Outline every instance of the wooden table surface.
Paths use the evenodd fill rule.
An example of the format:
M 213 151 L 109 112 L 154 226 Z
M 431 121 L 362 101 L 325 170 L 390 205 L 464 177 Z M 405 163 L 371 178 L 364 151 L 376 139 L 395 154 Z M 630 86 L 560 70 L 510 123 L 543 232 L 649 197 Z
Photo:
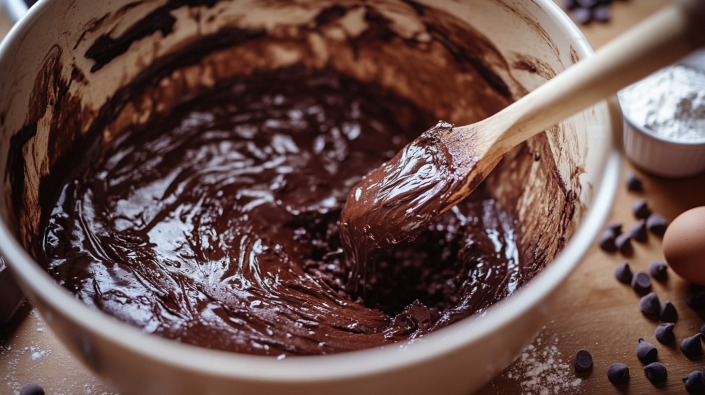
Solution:
M 617 282 L 613 276 L 614 267 L 626 259 L 618 254 L 607 254 L 593 246 L 563 289 L 552 313 L 553 319 L 519 359 L 478 393 L 482 395 L 499 394 L 686 394 L 681 377 L 705 366 L 705 360 L 689 361 L 675 345 L 669 347 L 661 345 L 654 339 L 654 330 L 658 323 L 643 316 L 638 309 L 639 296 L 628 286 Z M 36 311 L 26 304 L 9 325 L 0 329 L 0 394 L 18 394 L 23 385 L 32 382 L 42 385 L 49 394 L 112 394 L 112 389 L 95 378 L 61 345 Z M 705 174 L 687 179 L 673 180 L 653 177 L 636 170 L 646 183 L 643 193 L 627 193 L 624 187 L 620 187 L 609 221 L 624 222 L 626 227 L 635 222 L 630 209 L 633 202 L 641 198 L 647 198 L 651 207 L 670 221 L 689 208 L 705 205 Z M 597 48 L 667 3 L 667 0 L 629 0 L 613 2 L 613 19 L 607 23 L 593 23 L 582 28 L 589 41 Z M 654 282 L 653 289 L 662 301 L 671 300 L 678 310 L 680 318 L 675 327 L 676 342 L 697 332 L 704 320 L 685 305 L 686 283 L 670 271 L 668 281 Z M 645 377 L 635 352 L 639 336 L 659 347 L 659 360 L 668 368 L 668 378 L 664 384 L 653 386 Z M 633 270 L 648 270 L 649 263 L 655 259 L 663 259 L 660 239 L 651 235 L 647 243 L 634 243 L 636 253 L 628 259 Z M 630 367 L 631 380 L 627 386 L 615 387 L 606 378 L 607 367 L 615 362 L 621 362 Z M 580 349 L 588 350 L 593 354 L 594 368 L 586 375 L 577 376 L 572 367 L 573 355 Z M 622 177 L 634 169 L 626 160 Z

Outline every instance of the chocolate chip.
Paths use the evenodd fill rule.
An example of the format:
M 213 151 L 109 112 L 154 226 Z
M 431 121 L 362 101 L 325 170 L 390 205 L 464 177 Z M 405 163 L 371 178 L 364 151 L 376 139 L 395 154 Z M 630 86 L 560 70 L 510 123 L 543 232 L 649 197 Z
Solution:
M 655 346 L 641 338 L 638 339 L 638 344 L 636 353 L 638 358 L 642 363 L 647 364 L 651 363 L 656 361 L 658 353 L 658 351 Z
M 639 293 L 643 293 L 647 291 L 651 288 L 651 280 L 649 276 L 646 272 L 642 271 L 637 271 L 633 276 L 631 284 L 634 290 Z
M 647 199 L 639 199 L 633 204 L 632 208 L 632 212 L 635 217 L 639 219 L 646 219 L 650 216 L 651 212 L 648 206 Z
M 562 3 L 564 8 L 568 10 L 572 10 L 578 6 L 576 0 L 563 0 Z
M 705 287 L 699 286 L 700 285 L 691 284 L 687 292 L 686 297 L 686 302 L 689 307 L 694 310 L 698 311 L 705 310 Z
M 579 372 L 583 372 L 588 370 L 592 368 L 593 363 L 591 354 L 585 350 L 579 350 L 574 359 L 574 366 L 575 370 Z
M 578 7 L 574 9 L 573 9 L 571 13 L 571 15 L 574 21 L 581 24 L 586 24 L 590 22 L 592 15 L 590 10 L 586 8 Z
M 642 219 L 637 222 L 630 227 L 629 233 L 633 239 L 639 242 L 644 242 L 648 241 L 648 234 L 647 230 L 646 221 Z
M 666 322 L 675 323 L 678 319 L 678 314 L 676 309 L 674 305 L 669 301 L 665 301 L 660 307 L 659 317 L 662 321 Z
M 692 394 L 699 393 L 705 391 L 705 381 L 703 380 L 703 376 L 701 371 L 695 371 L 682 378 L 685 384 L 685 387 L 688 392 Z
M 576 0 L 578 5 L 581 7 L 586 8 L 591 8 L 595 6 L 599 3 L 600 0 Z
M 620 222 L 611 222 L 613 223 L 609 223 L 606 227 L 606 231 L 608 228 L 614 232 L 615 237 L 621 234 L 622 234 L 622 230 L 623 224 Z
M 663 236 L 666 230 L 667 226 L 667 222 L 663 216 L 657 213 L 654 213 L 648 216 L 646 223 L 647 228 L 654 234 L 658 236 Z
M 681 343 L 680 347 L 683 354 L 690 358 L 695 358 L 701 356 L 703 353 L 701 343 L 702 333 L 699 333 L 691 337 L 684 339 Z
M 45 395 L 45 393 L 44 389 L 40 386 L 36 384 L 32 383 L 22 388 L 21 392 L 20 390 L 20 395 Z
M 626 186 L 628 191 L 636 192 L 640 192 L 643 191 L 643 183 L 641 179 L 633 172 L 629 172 L 626 178 Z
M 631 270 L 627 261 L 620 265 L 615 268 L 615 277 L 621 282 L 627 284 L 631 284 L 632 278 L 633 278 L 633 274 Z
M 640 300 L 640 309 L 644 314 L 649 315 L 659 315 L 661 310 L 661 306 L 659 300 L 657 296 L 654 292 L 650 292 L 650 293 L 644 296 Z
M 609 6 L 605 5 L 599 5 L 592 9 L 592 18 L 600 22 L 606 22 L 610 19 L 611 15 L 611 11 Z
M 668 265 L 663 261 L 655 260 L 650 263 L 649 270 L 652 277 L 659 280 L 665 280 L 667 277 L 667 271 Z
M 621 384 L 625 383 L 629 381 L 629 370 L 627 366 L 621 363 L 614 363 L 608 367 L 608 379 L 614 384 Z
M 666 379 L 667 373 L 666 367 L 662 363 L 656 362 L 646 365 L 644 368 L 645 373 L 650 382 L 654 384 L 660 383 Z
M 668 322 L 670 323 L 665 323 L 661 324 L 656 328 L 655 332 L 655 336 L 658 341 L 663 344 L 668 344 L 672 343 L 675 339 L 673 332 L 674 325 L 676 324 Z
M 612 230 L 606 229 L 599 238 L 598 243 L 601 249 L 607 252 L 613 252 L 618 251 L 615 242 L 615 236 Z
M 633 247 L 631 241 L 631 236 L 628 234 L 622 234 L 617 236 L 615 240 L 615 244 L 617 249 L 624 255 L 631 255 L 633 252 Z

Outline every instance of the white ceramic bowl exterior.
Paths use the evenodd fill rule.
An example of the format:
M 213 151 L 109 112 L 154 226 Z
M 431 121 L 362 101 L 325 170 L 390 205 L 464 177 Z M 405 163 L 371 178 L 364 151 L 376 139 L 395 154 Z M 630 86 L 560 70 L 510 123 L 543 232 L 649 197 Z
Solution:
M 571 174 L 570 159 L 577 159 L 582 164 L 579 197 L 585 211 L 574 219 L 581 224 L 554 261 L 515 295 L 493 306 L 481 316 L 470 318 L 425 336 L 421 342 L 336 355 L 289 358 L 283 360 L 208 350 L 148 335 L 77 301 L 71 293 L 56 284 L 18 242 L 19 235 L 11 229 L 8 176 L 1 178 L 4 194 L 0 194 L 0 248 L 32 304 L 37 307 L 58 337 L 93 371 L 123 394 L 363 394 L 466 394 L 477 389 L 510 364 L 545 324 L 551 300 L 593 241 L 608 214 L 617 187 L 620 163 L 615 137 L 621 126 L 616 100 L 601 103 L 566 120 L 563 125 L 576 144 L 566 145 L 563 136 L 555 130 L 547 134 L 556 165 L 562 174 Z M 11 32 L 0 48 L 0 111 L 4 115 L 0 133 L 0 172 L 6 175 L 10 141 L 26 120 L 32 87 L 40 65 L 54 48 L 61 48 L 63 57 L 86 61 L 73 45 L 89 24 L 112 11 L 110 28 L 117 32 L 126 27 L 119 17 L 154 6 L 149 2 L 120 14 L 116 12 L 132 0 L 40 1 Z M 574 23 L 550 0 L 467 0 L 463 1 L 423 1 L 429 6 L 446 10 L 485 34 L 508 60 L 526 52 L 559 71 L 593 51 Z M 135 76 L 134 66 L 165 53 L 178 44 L 178 37 L 168 36 L 155 51 L 159 33 L 133 45 L 120 61 L 105 67 L 103 80 L 89 74 L 85 105 L 98 107 L 123 83 Z M 512 69 L 512 76 L 528 89 L 536 88 L 550 76 Z M 40 128 L 30 144 L 41 152 L 45 137 Z M 251 2 L 236 0 L 221 2 L 237 12 Z

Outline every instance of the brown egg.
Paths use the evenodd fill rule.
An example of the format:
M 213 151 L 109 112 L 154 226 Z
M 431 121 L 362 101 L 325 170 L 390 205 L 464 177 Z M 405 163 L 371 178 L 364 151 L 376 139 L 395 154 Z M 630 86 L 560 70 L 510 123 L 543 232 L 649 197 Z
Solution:
M 668 263 L 676 273 L 689 282 L 701 285 L 705 285 L 705 206 L 701 206 L 687 211 L 678 216 L 668 227 L 663 238 L 663 252 Z

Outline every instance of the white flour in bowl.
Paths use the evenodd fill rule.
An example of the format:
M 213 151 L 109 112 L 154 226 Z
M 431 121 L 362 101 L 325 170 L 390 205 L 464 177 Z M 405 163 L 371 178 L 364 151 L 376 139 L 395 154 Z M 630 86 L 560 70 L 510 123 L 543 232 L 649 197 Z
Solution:
M 680 143 L 696 143 L 705 142 L 705 72 L 687 65 L 677 64 L 663 69 L 619 92 L 620 103 L 624 112 L 630 121 L 641 127 L 648 129 L 661 138 Z

